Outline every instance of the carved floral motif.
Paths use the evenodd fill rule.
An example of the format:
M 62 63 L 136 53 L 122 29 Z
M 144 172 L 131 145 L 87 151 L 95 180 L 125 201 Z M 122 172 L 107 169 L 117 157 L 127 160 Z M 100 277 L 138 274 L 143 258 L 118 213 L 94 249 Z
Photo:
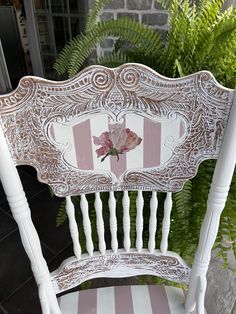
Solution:
M 52 276 L 52 281 L 57 293 L 70 289 L 89 279 L 101 277 L 124 277 L 145 274 L 155 275 L 160 277 L 180 283 L 189 284 L 190 274 L 190 268 L 181 263 L 178 259 L 172 256 L 160 255 L 141 253 L 121 253 L 117 254 L 109 254 L 86 258 L 86 259 L 69 262 L 64 265 L 56 275 Z
M 73 195 L 95 191 L 131 189 L 166 191 L 179 191 L 186 180 L 194 176 L 200 163 L 205 159 L 218 157 L 221 143 L 233 99 L 234 92 L 218 84 L 210 73 L 204 71 L 179 79 L 166 79 L 145 66 L 134 64 L 127 64 L 115 69 L 110 69 L 99 66 L 91 66 L 83 71 L 75 78 L 62 82 L 52 82 L 38 78 L 28 77 L 22 79 L 17 89 L 11 94 L 0 96 L 0 108 L 1 124 L 7 139 L 12 156 L 16 164 L 28 164 L 33 166 L 37 169 L 39 179 L 51 186 L 55 194 L 59 196 Z M 161 117 L 165 118 L 178 117 L 184 121 L 186 126 L 186 138 L 174 148 L 172 158 L 165 165 L 155 168 L 128 170 L 118 180 L 113 173 L 106 171 L 79 170 L 65 163 L 62 151 L 54 146 L 49 139 L 49 129 L 53 122 L 67 122 L 76 117 L 84 121 L 90 117 L 101 113 L 107 114 L 113 123 L 121 123 L 124 116 L 128 113 L 137 114 L 147 118 Z

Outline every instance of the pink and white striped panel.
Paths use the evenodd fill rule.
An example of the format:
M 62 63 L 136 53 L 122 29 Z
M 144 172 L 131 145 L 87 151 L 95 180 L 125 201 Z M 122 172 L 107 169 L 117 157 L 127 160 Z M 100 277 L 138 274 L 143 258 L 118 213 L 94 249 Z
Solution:
M 121 124 L 114 124 L 110 123 L 110 118 L 105 114 L 92 117 L 88 120 L 75 124 L 54 123 L 50 130 L 50 137 L 56 146 L 64 151 L 64 158 L 66 162 L 73 166 L 83 170 L 107 170 L 113 172 L 118 178 L 126 169 L 148 168 L 161 166 L 170 159 L 173 153 L 173 148 L 183 140 L 186 129 L 184 121 L 178 118 L 172 119 L 153 120 L 136 114 L 127 114 Z M 103 156 L 98 157 L 96 151 L 100 147 L 94 143 L 93 136 L 99 137 L 105 132 L 111 132 L 116 128 L 125 129 L 129 129 L 142 139 L 140 143 L 134 148 L 122 154 L 119 154 L 119 159 L 115 156 L 108 156 L 101 162 Z
M 111 287 L 87 290 L 72 293 L 65 295 L 58 299 L 58 300 L 62 314 L 185 314 L 184 305 L 184 301 L 185 297 L 183 291 L 178 288 L 167 286 L 117 286 L 115 287 Z M 191 314 L 197 314 L 194 310 Z

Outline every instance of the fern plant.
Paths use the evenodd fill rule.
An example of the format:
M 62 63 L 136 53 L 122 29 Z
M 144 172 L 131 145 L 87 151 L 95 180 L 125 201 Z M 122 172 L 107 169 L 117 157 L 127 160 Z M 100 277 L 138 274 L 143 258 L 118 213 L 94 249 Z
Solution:
M 157 0 L 162 6 L 170 11 L 168 36 L 164 40 L 156 31 L 129 18 L 124 18 L 99 22 L 98 17 L 104 7 L 109 0 L 97 0 L 89 14 L 87 21 L 87 26 L 84 34 L 79 35 L 67 44 L 59 55 L 54 67 L 59 74 L 68 73 L 69 77 L 73 76 L 83 67 L 84 63 L 96 46 L 109 36 L 117 38 L 113 51 L 96 59 L 94 63 L 112 67 L 128 62 L 137 62 L 145 64 L 166 77 L 178 77 L 190 74 L 203 69 L 211 71 L 219 82 L 227 87 L 234 88 L 236 83 L 236 10 L 231 7 L 223 11 L 224 0 L 199 0 L 197 6 L 192 0 Z M 191 262 L 198 240 L 198 232 L 206 209 L 205 205 L 214 167 L 214 161 L 206 161 L 200 167 L 198 175 L 193 179 L 185 184 L 183 190 L 174 196 L 174 207 L 172 213 L 172 222 L 170 237 L 170 249 L 177 251 L 184 257 Z M 228 251 L 232 251 L 236 257 L 236 197 L 236 176 L 234 176 L 225 210 L 222 215 L 220 227 L 216 243 L 216 247 L 220 256 L 227 266 Z M 61 222 L 66 217 L 61 208 L 59 212 L 58 221 Z M 131 206 L 131 216 L 135 218 L 135 208 Z M 158 221 L 162 221 L 162 213 L 158 212 Z M 131 228 L 131 233 L 133 240 L 136 232 Z M 131 194 L 131 204 L 135 196 Z M 157 236 L 157 242 L 160 237 L 160 230 Z M 147 193 L 145 199 L 149 198 Z

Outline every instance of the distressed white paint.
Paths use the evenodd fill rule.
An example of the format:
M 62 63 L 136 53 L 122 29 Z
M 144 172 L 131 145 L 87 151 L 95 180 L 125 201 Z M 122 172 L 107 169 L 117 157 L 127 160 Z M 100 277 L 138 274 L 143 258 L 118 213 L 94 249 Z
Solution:
M 157 192 L 153 190 L 152 195 L 150 202 L 150 210 L 149 229 L 149 235 L 148 248 L 151 253 L 153 253 L 155 249 L 155 240 L 157 221 L 157 216 L 156 218 L 158 205 Z
M 72 124 L 71 126 L 64 125 L 63 123 L 54 123 L 53 126 L 53 130 L 55 138 L 55 142 L 61 144 L 62 148 L 64 152 L 64 158 L 69 164 L 74 166 L 77 167 L 77 162 L 75 150 L 74 139 Z
M 171 158 L 173 154 L 173 150 L 176 145 L 179 138 L 180 119 L 172 120 L 168 119 L 164 120 L 161 123 L 161 158 L 160 162 L 161 166 L 163 164 Z
M 117 226 L 116 209 L 116 200 L 114 194 L 114 192 L 109 192 L 109 200 L 108 202 L 110 214 L 110 223 L 111 241 L 111 247 L 114 253 L 116 253 L 118 248 L 117 231 Z
M 197 307 L 201 309 L 203 305 L 206 286 L 205 282 L 206 274 L 211 256 L 211 251 L 215 241 L 218 231 L 220 219 L 220 216 L 224 208 L 235 167 L 236 159 L 236 147 L 235 143 L 236 135 L 236 126 L 235 122 L 236 118 L 236 90 L 235 88 L 234 101 L 231 110 L 219 157 L 217 161 L 209 194 L 208 197 L 206 214 L 201 228 L 198 248 L 196 253 L 193 265 L 191 279 L 185 306 L 187 312 L 193 309 L 197 298 L 198 302 L 202 302 Z M 200 283 L 201 288 L 199 291 L 198 287 Z M 199 277 L 202 282 L 199 283 Z M 200 292 L 202 296 L 199 295 Z
M 166 254 L 168 247 L 168 239 L 170 228 L 170 218 L 172 206 L 172 193 L 168 192 L 166 196 L 166 198 L 164 202 L 164 215 L 162 225 L 162 235 L 161 246 L 160 248 L 162 253 L 165 254 Z
M 81 194 L 80 206 L 83 218 L 83 224 L 84 232 L 86 239 L 86 249 L 89 255 L 92 256 L 93 254 L 94 247 L 92 239 L 92 235 L 91 224 L 89 216 L 88 206 L 88 202 L 85 195 L 83 194 Z
M 130 238 L 130 216 L 129 211 L 130 205 L 130 201 L 128 193 L 128 191 L 124 191 L 122 200 L 123 212 L 123 222 L 124 240 L 124 247 L 127 252 L 129 252 L 131 243 Z
M 198 250 L 195 257 L 190 285 L 186 305 L 186 311 L 189 312 L 197 301 L 197 308 L 198 314 L 202 314 L 203 310 L 204 295 L 206 286 L 206 274 L 210 257 L 210 253 L 217 234 L 219 223 L 221 213 L 224 207 L 229 187 L 235 166 L 236 152 L 235 137 L 236 139 L 236 100 L 235 100 L 224 136 L 224 140 L 216 167 L 210 192 L 207 207 L 207 212 L 201 230 Z M 30 260 L 36 281 L 40 288 L 40 298 L 44 314 L 60 314 L 60 312 L 53 289 L 49 272 L 45 261 L 43 257 L 38 236 L 31 219 L 29 206 L 25 197 L 20 180 L 6 143 L 2 129 L 0 129 L 0 177 L 5 191 L 14 217 L 18 225 L 23 245 Z M 83 215 L 83 220 L 87 243 L 87 250 L 92 256 L 93 246 L 91 235 L 91 227 L 88 212 L 88 204 L 84 194 L 81 197 L 81 208 Z M 136 246 L 138 251 L 142 250 L 143 208 L 143 202 L 142 193 L 139 190 L 137 200 L 137 221 L 136 225 L 137 237 Z M 117 229 L 116 214 L 116 204 L 113 191 L 110 194 L 109 204 L 111 215 L 110 223 L 112 236 L 112 244 L 113 252 L 117 253 L 118 246 L 116 233 Z M 171 193 L 168 193 L 165 203 L 165 214 L 163 224 L 163 233 L 162 252 L 166 253 L 168 241 L 170 215 L 171 207 Z M 44 301 L 46 296 L 47 302 Z
M 95 193 L 95 203 L 94 203 L 96 214 L 96 221 L 97 231 L 99 242 L 99 251 L 103 254 L 105 254 L 106 246 L 104 235 L 104 223 L 102 213 L 102 201 L 100 197 L 100 193 L 96 192 L 98 193 Z
M 138 191 L 138 193 L 136 201 L 137 214 L 136 217 L 136 247 L 138 252 L 141 252 L 143 245 L 142 232 L 143 234 L 143 211 L 144 201 L 142 193 L 142 191 Z
M 5 192 L 14 218 L 18 226 L 23 246 L 31 262 L 31 267 L 33 271 L 35 279 L 38 285 L 44 287 L 50 309 L 53 314 L 61 314 L 54 291 L 51 280 L 51 277 L 45 260 L 43 256 L 39 238 L 36 230 L 32 222 L 30 210 L 23 188 L 19 175 L 11 157 L 3 132 L 0 126 L 0 149 L 1 153 L 0 164 L 0 179 Z M 41 307 L 45 308 L 44 299 Z M 45 311 L 47 311 L 48 307 L 47 305 Z M 42 314 L 48 314 L 46 312 Z
M 79 241 L 79 235 L 77 223 L 75 217 L 75 210 L 74 205 L 71 199 L 71 197 L 67 196 L 66 199 L 66 211 L 69 221 L 69 227 L 71 236 L 73 243 L 73 248 L 75 256 L 79 259 L 80 259 L 81 255 L 81 247 Z

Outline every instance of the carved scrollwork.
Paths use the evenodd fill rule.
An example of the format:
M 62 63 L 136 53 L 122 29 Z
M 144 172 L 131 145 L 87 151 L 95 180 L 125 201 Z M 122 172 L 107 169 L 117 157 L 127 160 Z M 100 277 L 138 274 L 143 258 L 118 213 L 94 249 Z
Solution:
M 234 92 L 218 84 L 209 72 L 199 72 L 189 76 L 178 79 L 169 79 L 162 76 L 145 66 L 134 64 L 127 64 L 115 69 L 109 69 L 99 66 L 91 66 L 84 70 L 75 78 L 62 82 L 53 82 L 42 79 L 30 77 L 23 78 L 15 91 L 7 95 L 0 96 L 0 108 L 1 124 L 7 139 L 12 156 L 16 164 L 28 164 L 33 166 L 37 169 L 39 179 L 50 185 L 58 196 L 74 195 L 87 192 L 129 189 L 157 190 L 162 191 L 179 191 L 186 180 L 194 176 L 200 163 L 205 159 L 218 157 L 221 144 L 233 99 Z M 166 140 L 165 145 L 171 149 L 172 157 L 164 164 L 153 168 L 128 169 L 117 179 L 115 175 L 108 171 L 92 170 L 81 170 L 68 164 L 63 157 L 63 152 L 49 140 L 49 126 L 54 122 L 66 122 L 77 118 L 84 121 L 102 113 L 106 114 L 117 123 L 121 123 L 126 114 L 137 114 L 152 119 L 157 118 L 173 119 L 177 117 L 184 122 L 186 130 L 185 139 L 172 147 L 170 138 Z
M 175 257 L 171 256 L 142 253 L 120 253 L 118 254 L 111 254 L 101 255 L 80 260 L 78 260 L 66 263 L 53 277 L 52 275 L 52 281 L 57 293 L 65 291 L 80 284 L 89 279 L 101 277 L 120 277 L 132 276 L 136 275 L 147 274 L 159 276 L 165 279 L 174 281 L 180 283 L 189 284 L 190 274 L 190 267 L 186 266 Z

